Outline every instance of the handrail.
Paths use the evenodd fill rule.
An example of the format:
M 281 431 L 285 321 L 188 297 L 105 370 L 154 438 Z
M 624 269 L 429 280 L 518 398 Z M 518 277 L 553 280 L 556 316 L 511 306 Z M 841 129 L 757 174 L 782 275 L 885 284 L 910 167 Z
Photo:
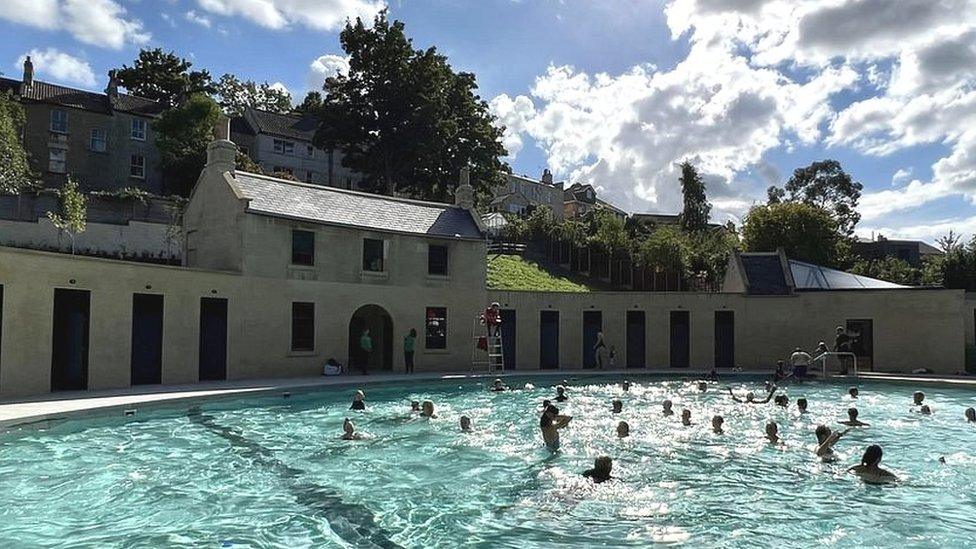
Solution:
M 825 359 L 829 356 L 850 356 L 853 360 L 853 376 L 858 379 L 857 355 L 852 352 L 833 352 L 829 351 L 823 353 L 812 359 L 813 364 L 818 360 L 822 360 L 822 369 L 824 380 L 827 376 L 826 368 L 827 364 Z

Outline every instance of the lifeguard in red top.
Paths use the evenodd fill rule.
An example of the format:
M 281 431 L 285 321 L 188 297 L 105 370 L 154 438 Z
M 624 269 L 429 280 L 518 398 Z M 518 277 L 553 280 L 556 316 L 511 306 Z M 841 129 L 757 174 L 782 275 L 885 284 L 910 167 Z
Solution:
M 498 302 L 493 302 L 484 312 L 481 317 L 481 322 L 486 326 L 488 337 L 500 337 L 500 329 L 501 321 L 500 306 Z

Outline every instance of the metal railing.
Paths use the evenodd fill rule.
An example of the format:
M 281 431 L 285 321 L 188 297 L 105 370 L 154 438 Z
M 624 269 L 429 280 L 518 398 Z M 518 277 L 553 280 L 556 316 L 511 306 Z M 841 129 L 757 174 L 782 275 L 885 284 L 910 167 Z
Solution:
M 851 357 L 853 362 L 853 377 L 858 378 L 857 355 L 851 352 L 825 352 L 812 359 L 813 364 L 820 360 L 822 364 L 822 373 L 825 380 L 827 376 L 827 363 L 826 358 L 830 356 L 837 356 L 835 357 L 847 356 Z

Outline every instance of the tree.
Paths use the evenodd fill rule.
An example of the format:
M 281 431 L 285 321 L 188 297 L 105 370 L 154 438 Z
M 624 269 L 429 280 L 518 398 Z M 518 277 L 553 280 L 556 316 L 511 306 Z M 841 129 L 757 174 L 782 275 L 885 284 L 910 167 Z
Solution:
M 66 182 L 57 192 L 60 212 L 56 213 L 48 211 L 47 215 L 53 225 L 61 232 L 67 232 L 71 242 L 71 253 L 75 254 L 75 236 L 86 231 L 87 203 L 87 198 L 79 191 L 77 181 L 69 175 Z
M 914 267 L 906 261 L 893 257 L 885 257 L 880 259 L 870 260 L 862 260 L 855 262 L 851 269 L 852 273 L 904 285 L 922 285 L 922 269 Z
M 239 116 L 248 108 L 252 108 L 270 112 L 283 114 L 292 111 L 291 96 L 287 91 L 273 87 L 266 82 L 258 84 L 250 80 L 243 81 L 231 74 L 223 74 L 215 86 L 219 105 L 228 116 Z
M 590 238 L 590 242 L 604 252 L 607 257 L 607 278 L 612 280 L 612 262 L 615 255 L 629 246 L 629 237 L 622 219 L 607 210 L 599 209 L 592 211 L 588 220 Z
M 322 107 L 323 102 L 321 94 L 319 91 L 309 91 L 301 103 L 294 107 L 293 111 L 297 114 L 317 114 Z
M 947 288 L 958 289 L 963 289 L 967 291 L 976 291 L 976 235 L 968 243 L 963 244 L 959 238 L 952 233 L 940 240 L 940 244 L 944 244 L 945 254 L 940 261 L 943 286 Z
M 683 211 L 681 217 L 681 226 L 683 230 L 691 232 L 705 230 L 707 227 L 711 208 L 711 204 L 707 201 L 705 185 L 704 181 L 693 165 L 686 161 L 681 164 L 681 175 L 680 180 L 683 197 Z
M 783 188 L 772 186 L 767 191 L 769 205 L 784 202 L 801 202 L 827 210 L 837 222 L 838 231 L 845 236 L 853 235 L 854 228 L 860 219 L 857 207 L 863 186 L 860 182 L 855 181 L 843 169 L 838 161 L 828 159 L 813 163 L 806 167 L 796 169 Z
M 315 139 L 316 146 L 344 151 L 343 165 L 363 174 L 367 189 L 388 194 L 401 193 L 424 199 L 449 201 L 463 165 L 469 167 L 479 203 L 489 197 L 491 188 L 502 183 L 501 171 L 508 169 L 499 159 L 507 154 L 501 142 L 503 129 L 495 126 L 486 102 L 476 95 L 477 86 L 474 74 L 454 72 L 444 56 L 435 49 L 417 50 L 406 36 L 402 21 L 388 22 L 385 12 L 380 12 L 370 28 L 360 20 L 348 23 L 340 35 L 340 41 L 349 58 L 349 71 L 326 79 L 321 114 L 323 120 Z
M 171 193 L 187 197 L 206 163 L 206 153 L 208 144 L 213 140 L 213 129 L 220 115 L 220 110 L 214 100 L 204 94 L 194 94 L 184 104 L 164 112 L 152 125 L 157 134 L 156 144 L 160 152 L 162 171 L 166 185 Z
M 751 252 L 772 252 L 781 247 L 789 257 L 834 267 L 839 259 L 839 244 L 842 238 L 837 229 L 837 221 L 823 208 L 800 202 L 785 202 L 766 205 L 753 206 L 745 218 L 742 233 L 744 250 Z
M 175 107 L 192 94 L 200 93 L 213 94 L 216 90 L 208 70 L 191 71 L 192 63 L 170 52 L 165 52 L 160 48 L 142 49 L 131 67 L 124 65 L 116 71 L 116 78 L 119 84 L 133 94 L 160 102 L 170 107 Z
M 655 271 L 669 271 L 684 274 L 686 270 L 687 242 L 685 235 L 676 227 L 668 225 L 664 225 L 655 229 L 638 247 L 638 259 L 640 264 Z
M 36 179 L 29 166 L 27 154 L 23 146 L 21 137 L 26 119 L 23 107 L 13 99 L 9 93 L 0 92 L 0 193 L 16 194 L 36 185 Z

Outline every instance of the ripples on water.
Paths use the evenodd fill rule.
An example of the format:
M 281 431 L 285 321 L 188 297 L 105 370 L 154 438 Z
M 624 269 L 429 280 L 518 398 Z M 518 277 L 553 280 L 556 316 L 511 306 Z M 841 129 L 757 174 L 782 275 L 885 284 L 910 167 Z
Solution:
M 367 387 L 368 411 L 348 411 L 349 390 L 205 405 L 201 410 L 175 410 L 122 418 L 64 422 L 47 428 L 16 431 L 0 436 L 0 539 L 9 547 L 73 546 L 104 547 L 462 547 L 645 546 L 657 542 L 702 547 L 772 546 L 976 547 L 976 426 L 964 423 L 963 409 L 976 403 L 972 392 L 941 387 L 925 390 L 935 415 L 924 417 L 910 412 L 912 386 L 864 383 L 856 405 L 868 427 L 854 430 L 837 444 L 838 463 L 826 464 L 816 459 L 814 429 L 819 422 L 837 429 L 852 402 L 843 385 L 811 384 L 784 387 L 791 407 L 734 404 L 725 391 L 730 382 L 711 383 L 703 395 L 692 382 L 637 379 L 626 394 L 612 379 L 571 380 L 570 400 L 560 407 L 575 419 L 562 433 L 562 450 L 554 456 L 543 448 L 538 430 L 538 405 L 553 394 L 550 380 L 535 380 L 536 389 L 490 394 L 485 383 L 461 382 Z M 898 486 L 868 487 L 846 472 L 868 444 L 883 445 L 884 465 L 904 479 Z M 614 457 L 614 481 L 596 486 L 578 475 L 601 453 Z M 409 415 L 409 399 L 435 400 L 439 418 L 429 420 Z M 365 439 L 340 441 L 342 418 L 352 417 Z M 772 447 L 762 436 L 767 420 L 777 421 L 784 444 Z M 715 413 L 725 417 L 725 435 L 712 434 L 710 420 Z M 618 440 L 614 429 L 620 419 L 630 422 L 632 437 Z M 465 434 L 456 427 L 461 414 L 471 417 L 475 431 Z M 763 394 L 760 384 L 735 381 L 731 387 Z M 693 426 L 682 427 L 679 414 L 685 406 L 692 411 Z M 807 397 L 811 413 L 799 415 L 794 400 Z M 674 401 L 674 417 L 660 414 L 663 399 Z M 612 398 L 624 400 L 623 414 L 610 413 Z

